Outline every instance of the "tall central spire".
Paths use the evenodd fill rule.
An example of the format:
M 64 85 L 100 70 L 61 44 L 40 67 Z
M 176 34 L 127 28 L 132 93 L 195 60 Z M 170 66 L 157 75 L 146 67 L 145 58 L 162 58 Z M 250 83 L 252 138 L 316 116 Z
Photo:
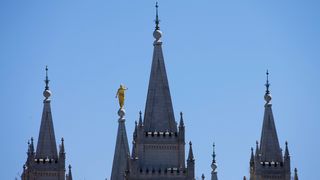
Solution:
M 263 123 L 261 138 L 260 145 L 261 160 L 266 161 L 270 161 L 281 162 L 282 160 L 282 155 L 279 143 L 276 129 L 272 110 L 272 106 L 271 101 L 272 99 L 269 88 L 270 84 L 269 83 L 269 73 L 267 70 L 266 76 L 267 74 L 267 78 L 265 86 L 266 86 L 266 92 L 264 98 L 266 102 Z
M 50 102 L 51 91 L 49 89 L 48 68 L 46 66 L 46 70 L 45 89 L 43 93 L 43 94 L 45 98 L 44 100 L 44 104 L 42 116 L 40 129 L 38 141 L 37 145 L 36 158 L 49 158 L 56 159 L 58 158 L 57 149 L 53 124 L 52 117 Z
M 177 132 L 177 129 L 173 111 L 173 109 L 169 87 L 166 71 L 164 59 L 162 49 L 162 44 L 161 39 L 162 33 L 159 29 L 158 4 L 156 4 L 156 21 L 155 19 L 156 26 L 153 35 L 155 39 L 154 44 L 154 48 L 152 64 L 150 77 L 147 98 L 145 112 L 144 121 L 145 131 L 166 131 Z

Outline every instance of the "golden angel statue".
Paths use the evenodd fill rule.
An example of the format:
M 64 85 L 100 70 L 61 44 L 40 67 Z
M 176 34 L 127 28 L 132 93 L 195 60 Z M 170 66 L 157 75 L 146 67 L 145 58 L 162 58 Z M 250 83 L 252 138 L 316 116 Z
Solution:
M 124 105 L 125 97 L 125 91 L 129 89 L 127 88 L 123 85 L 121 84 L 118 90 L 117 91 L 116 98 L 118 98 L 120 107 L 122 109 Z

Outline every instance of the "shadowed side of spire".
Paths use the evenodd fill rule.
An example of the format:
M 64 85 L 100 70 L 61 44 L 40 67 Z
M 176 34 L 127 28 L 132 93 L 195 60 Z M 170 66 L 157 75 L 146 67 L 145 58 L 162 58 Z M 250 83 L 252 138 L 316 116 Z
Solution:
M 144 118 L 144 126 L 146 131 L 164 131 L 177 132 L 176 122 L 174 116 L 172 103 L 167 75 L 165 65 L 162 49 L 162 44 L 161 39 L 162 33 L 159 29 L 159 22 L 158 15 L 156 15 L 156 28 L 153 34 L 155 39 L 154 44 L 154 49 L 149 84 L 147 97 Z M 156 5 L 157 10 L 158 12 L 158 5 Z
M 264 161 L 269 161 L 269 162 L 273 161 L 278 162 L 282 162 L 282 154 L 278 139 L 276 128 L 273 115 L 272 108 L 271 99 L 272 99 L 269 88 L 270 84 L 269 83 L 269 73 L 267 70 L 267 81 L 265 87 L 266 85 L 266 92 L 264 97 L 266 102 L 265 107 L 263 123 L 261 136 L 260 147 L 261 160 Z
M 43 93 L 44 97 L 45 97 L 44 102 L 43 112 L 42 115 L 40 128 L 38 141 L 37 146 L 36 154 L 36 158 L 49 158 L 56 159 L 58 158 L 57 149 L 55 138 L 54 128 L 53 123 L 51 110 L 50 101 L 49 97 L 51 96 L 51 92 L 49 89 L 48 69 L 46 66 L 46 70 L 45 89 Z

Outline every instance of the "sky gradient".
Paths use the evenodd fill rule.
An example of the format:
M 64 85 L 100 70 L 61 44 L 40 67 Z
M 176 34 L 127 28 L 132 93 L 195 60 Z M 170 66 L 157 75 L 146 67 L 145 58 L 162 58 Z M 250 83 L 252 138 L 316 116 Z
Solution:
M 196 162 L 196 177 L 200 177 L 203 172 L 209 179 L 213 141 L 216 145 L 218 179 L 231 180 L 241 179 L 249 174 L 250 148 L 255 146 L 255 141 L 260 139 L 264 107 L 265 71 L 269 68 L 274 117 L 281 147 L 285 148 L 285 140 L 289 142 L 292 168 L 297 167 L 300 179 L 319 180 L 320 176 L 318 172 L 320 141 L 315 138 L 319 136 L 320 121 L 320 70 L 320 23 L 320 1 L 274 0 L 267 1 L 239 0 L 168 1 L 159 0 L 160 27 L 163 33 L 163 49 L 176 120 L 180 111 L 184 112 L 184 117 L 186 128 L 186 141 L 192 140 Z M 67 164 L 73 165 L 73 177 L 77 180 L 102 180 L 110 177 L 116 137 L 118 104 L 115 94 L 120 82 L 128 87 L 126 103 L 126 125 L 130 148 L 134 125 L 134 121 L 138 119 L 140 109 L 144 112 L 153 48 L 153 36 L 155 12 L 155 1 L 145 0 L 136 1 L 72 0 L 41 1 L 37 0 L 1 0 L 0 5 L 0 99 L 0 110 L 1 120 L 0 135 L 2 162 L 0 166 L 0 180 L 12 180 L 21 173 L 23 164 L 26 160 L 27 142 L 33 136 L 37 142 L 43 103 L 42 93 L 44 89 L 45 65 L 49 65 L 50 88 L 53 94 L 51 100 L 53 118 L 57 142 L 64 136 L 67 160 Z

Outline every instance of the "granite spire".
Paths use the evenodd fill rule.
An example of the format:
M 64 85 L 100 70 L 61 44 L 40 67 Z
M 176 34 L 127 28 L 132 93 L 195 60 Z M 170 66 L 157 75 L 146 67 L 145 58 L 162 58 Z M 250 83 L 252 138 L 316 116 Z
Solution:
M 58 158 L 57 148 L 55 138 L 54 128 L 53 123 L 51 110 L 50 99 L 49 99 L 52 93 L 49 89 L 48 68 L 46 66 L 46 70 L 45 89 L 43 93 L 43 94 L 45 98 L 43 102 L 44 103 L 42 115 L 40 128 L 38 140 L 36 153 L 36 157 L 37 159 L 41 158 L 45 158 L 56 159 Z
M 33 137 L 31 140 L 31 144 L 29 144 L 28 157 L 23 169 L 23 172 L 21 176 L 21 180 L 28 180 L 32 179 L 41 180 L 48 180 L 46 179 L 55 180 L 65 180 L 66 176 L 65 171 L 65 159 L 66 161 L 64 142 L 63 137 L 61 140 L 60 150 L 58 155 L 53 123 L 51 110 L 50 101 L 51 92 L 49 88 L 48 67 L 46 67 L 45 89 L 43 93 L 44 99 L 43 103 L 44 103 L 39 134 L 36 150 L 34 153 Z
M 282 154 L 278 139 L 276 128 L 273 115 L 272 108 L 271 99 L 272 99 L 269 88 L 270 87 L 269 80 L 269 74 L 268 70 L 266 74 L 267 76 L 267 80 L 265 85 L 266 87 L 266 92 L 264 96 L 265 102 L 266 100 L 264 115 L 262 130 L 260 144 L 260 148 L 261 160 L 272 162 L 270 161 L 281 162 L 282 160 Z
M 160 131 L 164 132 L 166 131 L 173 132 L 177 132 L 177 129 L 174 115 L 172 102 L 169 87 L 163 54 L 162 49 L 162 40 L 161 42 L 162 33 L 160 30 L 159 23 L 160 21 L 158 15 L 158 4 L 156 4 L 156 19 L 155 21 L 156 25 L 155 29 L 153 33 L 155 40 L 153 44 L 154 46 L 153 57 L 150 76 L 148 91 L 145 110 L 144 119 L 144 126 L 146 131 Z
M 118 127 L 116 143 L 114 156 L 112 170 L 111 176 L 111 180 L 123 180 L 124 178 L 125 172 L 127 168 L 128 159 L 128 154 L 130 154 L 127 136 L 125 124 L 125 111 L 122 107 L 118 112 L 119 118 L 118 123 Z

